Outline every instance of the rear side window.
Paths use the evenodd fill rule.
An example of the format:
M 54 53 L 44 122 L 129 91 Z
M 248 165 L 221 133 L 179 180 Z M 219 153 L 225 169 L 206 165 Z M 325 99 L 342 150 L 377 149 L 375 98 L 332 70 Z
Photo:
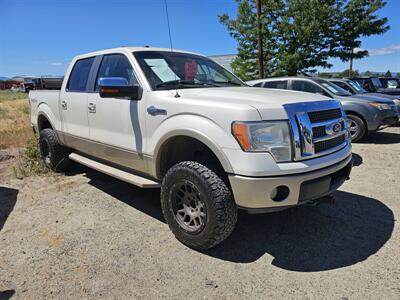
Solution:
M 292 83 L 292 89 L 294 90 L 312 93 L 318 93 L 323 94 L 323 89 L 318 86 L 315 84 L 307 81 L 295 80 Z
M 271 81 L 265 82 L 264 87 L 264 88 L 268 88 L 283 89 L 287 89 L 287 80 L 281 80 L 279 81 Z
M 102 60 L 97 76 L 95 86 L 95 90 L 97 91 L 99 90 L 98 83 L 99 78 L 106 77 L 120 77 L 124 78 L 128 81 L 129 85 L 133 85 L 138 84 L 138 82 L 134 74 L 132 66 L 126 56 L 122 54 L 113 54 L 109 55 L 105 55 Z
M 262 87 L 263 83 L 264 82 L 260 82 L 258 83 L 253 85 L 253 87 Z
M 93 63 L 94 61 L 94 57 L 78 60 L 75 64 L 71 73 L 67 87 L 68 92 L 69 91 L 86 91 L 86 87 L 88 79 L 89 74 Z

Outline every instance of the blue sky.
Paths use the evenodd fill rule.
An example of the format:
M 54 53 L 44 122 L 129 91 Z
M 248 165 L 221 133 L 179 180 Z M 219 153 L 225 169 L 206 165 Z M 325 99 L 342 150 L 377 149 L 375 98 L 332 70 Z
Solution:
M 76 55 L 96 50 L 127 45 L 145 45 L 169 47 L 169 41 L 163 0 L 27 0 L 0 0 L 0 75 L 11 76 L 24 74 L 31 75 L 51 74 L 56 75 L 63 75 L 70 60 Z M 174 48 L 188 50 L 208 55 L 236 53 L 236 42 L 229 35 L 225 28 L 218 21 L 217 15 L 224 13 L 234 16 L 236 11 L 236 0 L 168 0 L 171 28 Z M 400 19 L 398 15 L 400 11 L 400 0 L 389 0 L 387 6 L 380 11 L 380 15 L 388 17 L 391 28 L 390 31 L 381 36 L 376 36 L 363 39 L 362 48 L 370 50 L 372 56 L 355 62 L 355 69 L 362 70 L 384 71 L 389 70 L 400 72 Z M 341 71 L 348 66 L 337 60 L 331 60 L 335 64 L 331 71 Z

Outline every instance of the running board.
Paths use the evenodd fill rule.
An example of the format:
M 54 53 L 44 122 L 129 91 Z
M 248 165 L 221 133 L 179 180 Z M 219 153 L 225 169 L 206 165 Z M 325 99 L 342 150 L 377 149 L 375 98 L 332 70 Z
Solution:
M 154 188 L 161 187 L 159 183 L 155 181 L 136 175 L 130 173 L 107 165 L 81 155 L 72 152 L 69 156 L 70 159 L 93 169 L 121 180 L 132 184 L 142 188 Z

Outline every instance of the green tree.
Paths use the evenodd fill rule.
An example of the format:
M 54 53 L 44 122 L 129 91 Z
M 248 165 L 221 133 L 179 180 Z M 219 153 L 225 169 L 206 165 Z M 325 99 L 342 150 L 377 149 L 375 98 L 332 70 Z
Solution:
M 342 77 L 348 77 L 349 75 L 349 69 L 347 69 L 343 71 L 338 74 L 338 77 L 344 78 Z M 354 70 L 353 72 L 352 70 L 352 75 L 356 77 L 360 76 L 359 72 L 358 70 Z
M 360 49 L 361 45 L 360 37 L 382 34 L 390 28 L 387 24 L 387 18 L 379 18 L 376 12 L 386 5 L 386 2 L 382 0 L 350 0 L 348 1 L 344 1 L 339 13 L 338 21 L 340 26 L 336 32 L 336 45 L 334 55 L 345 62 L 349 62 L 349 72 L 348 76 L 352 77 L 353 61 L 355 59 L 360 59 L 368 55 L 368 51 Z
M 368 70 L 366 72 L 365 71 L 363 75 L 367 77 L 372 76 L 372 72 Z
M 334 40 L 334 33 L 337 28 L 337 12 L 340 7 L 339 1 L 335 0 L 288 0 L 286 4 L 285 10 L 279 26 L 281 35 L 281 39 L 280 48 L 278 54 L 278 70 L 288 75 L 295 75 L 301 72 L 315 72 L 315 67 L 320 66 L 327 68 L 332 67 L 328 60 L 331 54 L 332 47 L 335 45 Z
M 257 33 L 256 4 L 255 0 L 237 0 L 238 6 L 236 19 L 231 19 L 227 14 L 219 15 L 219 21 L 226 26 L 229 33 L 238 42 L 237 49 L 238 53 L 232 64 L 232 68 L 235 74 L 244 80 L 257 79 L 258 69 Z M 263 42 L 264 74 L 272 74 L 276 69 L 277 62 L 276 59 L 276 54 L 278 50 L 278 39 L 279 35 L 278 28 L 278 20 L 283 7 L 283 0 L 262 0 L 261 22 L 262 28 Z
M 387 70 L 387 71 L 384 75 L 384 77 L 393 77 L 391 72 L 389 71 L 391 70 Z

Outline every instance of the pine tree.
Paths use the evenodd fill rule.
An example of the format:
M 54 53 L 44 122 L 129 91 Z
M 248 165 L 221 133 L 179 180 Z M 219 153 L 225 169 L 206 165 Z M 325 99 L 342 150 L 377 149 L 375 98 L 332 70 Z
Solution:
M 387 18 L 379 18 L 376 14 L 377 11 L 386 5 L 386 2 L 382 0 L 350 0 L 345 2 L 343 6 L 340 10 L 338 22 L 339 22 L 340 26 L 337 32 L 336 39 L 337 46 L 334 52 L 334 56 L 338 57 L 345 62 L 349 62 L 349 77 L 352 77 L 353 61 L 355 59 L 360 59 L 368 55 L 368 51 L 360 49 L 361 45 L 360 37 L 382 34 L 390 28 L 387 24 Z

